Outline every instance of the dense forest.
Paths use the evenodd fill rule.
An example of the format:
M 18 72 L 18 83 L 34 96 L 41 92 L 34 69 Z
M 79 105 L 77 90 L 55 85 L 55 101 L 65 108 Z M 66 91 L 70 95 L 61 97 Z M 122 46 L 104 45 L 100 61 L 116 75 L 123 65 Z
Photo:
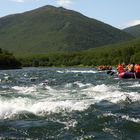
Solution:
M 9 51 L 2 50 L 0 47 L 0 69 L 14 69 L 22 67 L 21 66 L 20 60 L 19 62 L 15 57 L 14 57 L 12 53 L 7 52 Z
M 23 66 L 49 66 L 47 67 L 57 66 L 61 67 L 70 66 L 93 67 L 99 65 L 116 65 L 120 62 L 124 62 L 129 63 L 131 62 L 140 63 L 140 39 L 136 39 L 134 40 L 122 43 L 100 47 L 86 51 L 77 52 L 69 53 L 60 52 L 56 53 L 52 53 L 41 55 L 36 55 L 25 57 L 20 57 L 19 59 L 22 63 Z

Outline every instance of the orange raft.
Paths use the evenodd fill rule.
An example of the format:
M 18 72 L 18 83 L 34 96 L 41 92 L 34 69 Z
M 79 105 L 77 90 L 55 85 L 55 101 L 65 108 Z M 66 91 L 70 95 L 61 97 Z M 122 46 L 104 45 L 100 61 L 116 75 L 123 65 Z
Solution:
M 100 65 L 102 66 L 98 66 L 97 69 L 100 70 L 112 70 L 112 66 Z

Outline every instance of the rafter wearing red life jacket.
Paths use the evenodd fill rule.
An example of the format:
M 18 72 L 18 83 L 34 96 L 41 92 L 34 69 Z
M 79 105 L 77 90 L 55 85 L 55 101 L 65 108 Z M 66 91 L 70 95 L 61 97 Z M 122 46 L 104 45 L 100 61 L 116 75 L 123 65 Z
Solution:
M 135 71 L 136 73 L 140 73 L 140 64 L 135 64 Z
M 118 72 L 121 73 L 125 72 L 124 68 L 122 64 L 119 64 L 117 68 Z

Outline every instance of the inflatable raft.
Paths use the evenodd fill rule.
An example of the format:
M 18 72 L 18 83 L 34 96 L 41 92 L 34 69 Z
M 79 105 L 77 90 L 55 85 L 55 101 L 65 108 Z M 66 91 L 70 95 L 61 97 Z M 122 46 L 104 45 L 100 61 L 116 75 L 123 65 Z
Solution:
M 97 69 L 100 70 L 112 70 L 112 66 L 98 66 Z
M 118 77 L 126 79 L 132 78 L 137 79 L 135 78 L 140 78 L 140 71 L 139 73 L 131 72 L 124 72 L 119 74 L 118 73 Z

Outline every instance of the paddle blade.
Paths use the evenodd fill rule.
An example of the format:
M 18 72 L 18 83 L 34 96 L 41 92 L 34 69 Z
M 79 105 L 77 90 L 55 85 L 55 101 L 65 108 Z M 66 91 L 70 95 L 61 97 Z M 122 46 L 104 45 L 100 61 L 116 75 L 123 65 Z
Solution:
M 113 71 L 110 70 L 106 72 L 108 73 L 106 74 L 109 74 Z
M 111 76 L 114 75 L 115 72 L 112 71 L 110 74 Z

